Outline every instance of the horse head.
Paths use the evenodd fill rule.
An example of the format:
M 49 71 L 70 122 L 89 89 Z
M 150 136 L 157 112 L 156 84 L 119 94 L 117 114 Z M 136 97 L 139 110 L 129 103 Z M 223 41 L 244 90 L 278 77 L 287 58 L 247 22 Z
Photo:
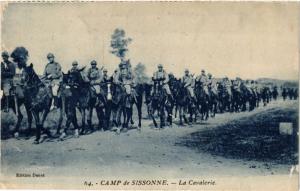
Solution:
M 33 64 L 29 64 L 31 65 L 24 67 L 24 74 L 23 72 L 24 76 L 22 78 L 26 85 L 30 87 L 37 86 L 39 86 L 43 84 L 39 77 L 35 72 L 33 68 Z

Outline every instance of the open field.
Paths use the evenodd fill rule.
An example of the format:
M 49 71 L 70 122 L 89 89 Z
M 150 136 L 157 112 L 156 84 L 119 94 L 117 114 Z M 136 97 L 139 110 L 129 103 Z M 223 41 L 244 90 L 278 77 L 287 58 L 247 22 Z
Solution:
M 133 129 L 119 135 L 109 131 L 103 132 L 99 131 L 76 138 L 70 138 L 62 142 L 55 140 L 36 145 L 32 144 L 34 137 L 27 140 L 23 138 L 17 140 L 12 138 L 1 141 L 1 171 L 4 176 L 14 176 L 19 172 L 25 173 L 40 172 L 47 174 L 47 177 L 64 176 L 73 176 L 78 177 L 82 176 L 113 177 L 141 177 L 148 178 L 152 177 L 173 178 L 203 176 L 240 176 L 279 175 L 288 174 L 292 163 L 296 162 L 295 156 L 297 156 L 294 145 L 290 151 L 284 143 L 278 146 L 278 153 L 274 153 L 274 157 L 265 158 L 260 154 L 254 153 L 260 151 L 256 147 L 247 155 L 242 150 L 247 148 L 247 144 L 258 140 L 265 144 L 272 143 L 269 150 L 274 151 L 275 143 L 271 141 L 270 136 L 262 141 L 264 134 L 278 131 L 278 122 L 282 120 L 296 123 L 298 114 L 298 101 L 275 101 L 265 107 L 261 107 L 251 112 L 217 114 L 215 118 L 211 118 L 207 121 L 191 126 L 179 127 L 175 125 L 171 128 L 166 128 L 162 130 L 155 130 L 150 128 L 152 121 L 143 119 L 142 132 Z M 223 142 L 230 140 L 232 135 L 241 137 L 233 139 L 245 143 L 244 148 L 234 142 Z M 258 131 L 258 124 L 266 125 L 265 130 Z M 209 140 L 198 140 L 205 135 L 210 135 Z M 275 133 L 273 138 L 281 143 L 279 135 Z M 50 114 L 48 124 L 55 123 L 50 120 L 52 116 Z M 222 148 L 218 152 L 216 145 Z M 288 151 L 279 151 L 282 147 Z M 286 160 L 277 160 L 281 156 Z M 227 149 L 230 143 L 231 149 Z

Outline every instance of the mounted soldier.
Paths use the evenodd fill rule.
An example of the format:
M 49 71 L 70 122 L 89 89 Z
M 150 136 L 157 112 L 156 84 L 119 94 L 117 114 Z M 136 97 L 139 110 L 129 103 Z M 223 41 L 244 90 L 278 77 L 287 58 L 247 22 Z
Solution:
M 236 77 L 236 78 L 233 82 L 233 88 L 235 91 L 240 92 L 240 88 L 242 83 L 242 79 L 238 77 Z
M 227 76 L 223 78 L 222 84 L 223 86 L 226 90 L 229 95 L 232 96 L 232 92 L 231 89 L 232 83 Z
M 1 90 L 4 92 L 2 92 L 5 98 L 6 104 L 5 104 L 6 106 L 4 111 L 8 112 L 8 102 L 9 96 L 14 96 L 13 89 L 13 80 L 16 73 L 16 68 L 14 64 L 10 61 L 9 60 L 9 55 L 7 51 L 3 51 L 2 54 L 3 61 L 1 63 Z M 2 95 L 1 96 L 2 98 Z
M 257 87 L 254 81 L 255 80 L 251 80 L 250 88 L 252 92 L 255 97 L 257 96 Z
M 77 71 L 79 71 L 78 64 L 78 62 L 77 61 L 73 61 L 72 64 L 72 68 L 67 72 L 71 73 Z
M 189 74 L 189 70 L 187 69 L 185 69 L 185 74 L 182 78 L 182 81 L 184 85 L 184 88 L 186 88 L 189 95 L 194 102 L 195 103 L 198 101 L 196 100 L 194 91 L 195 83 L 193 76 Z
M 87 72 L 87 76 L 89 80 L 93 90 L 95 91 L 96 95 L 99 95 L 101 93 L 101 89 L 100 85 L 101 81 L 102 83 L 103 77 L 102 69 L 100 69 L 97 67 L 97 63 L 94 59 L 90 64 L 91 64 L 91 68 L 89 68 Z
M 170 100 L 172 101 L 174 100 L 170 90 L 170 88 L 168 84 L 169 80 L 169 77 L 165 70 L 163 69 L 163 65 L 161 64 L 158 65 L 158 69 L 155 73 L 154 71 L 153 78 L 155 80 L 162 81 L 163 85 L 163 88 L 166 92 Z M 153 94 L 154 90 L 152 87 L 152 90 L 151 95 Z
M 216 79 L 212 77 L 212 74 L 208 73 L 208 78 L 207 82 L 209 91 L 215 95 L 216 97 L 218 94 L 217 83 Z
M 103 73 L 102 82 L 108 81 L 109 80 L 108 71 L 105 67 L 103 70 Z
M 135 103 L 137 103 L 135 90 L 134 89 L 136 84 L 135 81 L 135 77 L 131 70 L 131 65 L 129 60 L 125 62 L 121 62 L 121 63 L 119 66 L 119 70 L 118 74 L 115 75 L 115 79 L 114 79 L 117 84 L 121 84 L 125 89 L 126 94 L 127 96 L 132 95 L 134 99 Z
M 205 70 L 201 70 L 201 74 L 200 75 L 196 77 L 196 81 L 200 82 L 206 95 L 209 96 L 208 85 L 209 82 L 205 72 Z
M 49 62 L 46 66 L 44 72 L 44 74 L 42 78 L 46 80 L 44 81 L 49 83 L 50 90 L 51 89 L 54 101 L 51 103 L 51 107 L 50 110 L 51 110 L 57 107 L 58 103 L 58 96 L 59 98 L 58 91 L 60 86 L 62 82 L 63 76 L 61 69 L 61 65 L 54 60 L 54 55 L 51 53 L 50 52 L 47 56 L 47 58 Z

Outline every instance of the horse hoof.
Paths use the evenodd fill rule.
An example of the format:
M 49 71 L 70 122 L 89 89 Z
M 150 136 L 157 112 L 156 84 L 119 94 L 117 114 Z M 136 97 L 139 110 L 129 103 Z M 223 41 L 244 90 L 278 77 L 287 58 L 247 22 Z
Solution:
M 15 138 L 19 138 L 19 133 L 17 132 L 15 132 L 14 135 Z
M 77 128 L 75 131 L 74 137 L 75 135 L 75 138 L 79 138 L 79 132 Z
M 116 130 L 116 134 L 119 135 L 120 133 L 121 132 L 119 128 Z
M 35 144 L 39 144 L 39 140 L 36 140 L 32 143 Z
M 64 132 L 60 135 L 59 139 L 62 140 L 66 137 L 66 133 Z

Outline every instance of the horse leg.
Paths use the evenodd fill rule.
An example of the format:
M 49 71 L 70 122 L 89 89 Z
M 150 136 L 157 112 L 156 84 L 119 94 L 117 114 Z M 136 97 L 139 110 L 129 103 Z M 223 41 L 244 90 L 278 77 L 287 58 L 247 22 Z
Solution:
M 98 108 L 98 106 L 96 109 L 98 121 L 99 122 L 98 125 L 98 130 L 103 129 L 104 129 L 103 126 L 103 121 L 104 113 L 102 108 Z
M 118 129 L 119 124 L 117 122 L 117 111 L 112 111 L 112 125 L 116 126 Z
M 156 129 L 157 127 L 157 123 L 155 119 L 154 114 L 155 109 L 154 109 L 153 105 L 151 105 L 149 106 L 150 110 L 150 116 L 152 119 L 153 123 L 155 127 Z
M 92 125 L 92 118 L 93 112 L 93 108 L 94 107 L 90 106 L 88 112 L 87 120 L 88 126 L 91 131 L 94 131 L 94 129 Z
M 48 137 L 52 137 L 51 133 L 49 129 L 45 129 L 44 127 L 44 123 L 50 110 L 48 109 L 49 108 L 45 109 L 42 116 L 41 127 L 42 131 L 46 133 Z
M 172 127 L 172 116 L 173 112 L 171 111 L 173 111 L 173 107 L 172 107 L 168 109 L 168 120 L 171 127 Z
M 132 120 L 132 107 L 128 108 L 127 109 L 127 118 L 126 125 L 128 129 L 129 121 Z
M 75 135 L 74 135 L 77 139 L 79 136 L 79 127 L 77 121 L 76 110 L 75 106 L 74 109 L 73 107 L 70 113 L 70 118 L 75 130 Z
M 59 113 L 58 126 L 56 131 L 56 135 L 59 135 L 60 133 L 62 123 L 63 119 L 63 110 L 64 109 L 60 108 Z
M 182 126 L 183 125 L 182 118 L 182 110 L 180 106 L 178 107 L 179 119 L 179 125 Z
M 85 116 L 86 118 L 85 113 L 85 108 L 81 108 L 80 110 L 82 117 L 82 125 L 80 133 L 82 136 L 85 132 Z
M 35 144 L 39 144 L 40 139 L 41 135 L 41 131 L 42 123 L 41 125 L 40 120 L 39 113 L 34 111 L 32 113 L 34 118 L 36 122 L 36 137 L 34 143 Z
M 136 103 L 138 114 L 138 128 L 141 129 L 141 125 L 142 113 L 142 101 L 140 102 L 137 104 Z
M 163 128 L 165 126 L 164 121 L 164 110 L 162 106 L 161 107 L 160 111 L 159 109 L 160 113 L 159 117 L 160 115 L 160 128 Z
M 19 130 L 23 117 L 23 116 L 20 109 L 21 106 L 19 104 L 16 113 L 17 111 L 17 122 L 15 130 L 13 131 L 15 139 L 16 138 L 20 137 L 19 136 Z M 31 113 L 30 115 L 28 114 L 32 112 L 29 111 L 28 107 L 25 107 L 27 112 L 28 118 L 28 127 L 31 127 L 29 128 L 28 128 L 28 132 L 31 129 L 32 117 Z M 30 124 L 29 122 L 30 120 Z

